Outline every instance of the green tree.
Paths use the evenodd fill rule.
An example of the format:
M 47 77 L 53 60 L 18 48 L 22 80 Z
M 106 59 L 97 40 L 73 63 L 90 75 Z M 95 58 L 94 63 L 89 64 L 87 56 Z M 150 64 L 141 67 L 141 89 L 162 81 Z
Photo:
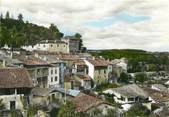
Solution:
M 74 38 L 81 39 L 82 35 L 81 37 L 81 34 L 77 33 L 73 36 L 76 37 Z
M 123 72 L 119 75 L 121 76 L 118 78 L 118 82 L 125 83 L 129 83 L 130 78 L 129 77 L 127 73 Z
M 0 17 L 0 21 L 3 19 L 3 14 L 1 13 Z M 2 22 L 0 22 L 0 23 L 1 23 Z
M 76 32 L 74 36 L 77 40 L 78 38 L 80 42 L 79 43 L 79 48 L 81 51 L 81 49 L 83 45 L 83 40 L 80 38 L 82 37 L 81 34 L 77 33 Z
M 57 26 L 52 23 L 51 24 L 49 28 L 52 32 L 59 32 L 58 28 L 57 27 Z
M 23 17 L 22 14 L 19 14 L 18 16 L 18 20 L 21 21 L 23 21 Z
M 147 75 L 144 73 L 140 73 L 136 74 L 135 78 L 135 82 L 139 82 L 142 83 L 146 81 L 147 81 Z
M 150 113 L 151 112 L 147 109 L 148 108 L 140 104 L 136 104 L 130 108 L 125 114 L 124 112 L 125 117 L 138 117 L 136 116 L 143 117 L 148 117 L 148 116 Z
M 75 110 L 75 106 L 72 104 L 74 103 L 68 102 L 64 105 L 62 105 L 58 113 L 58 116 L 55 117 L 76 117 Z
M 118 117 L 119 113 L 118 114 L 118 109 L 108 109 L 107 111 L 107 115 L 104 117 Z
M 7 10 L 5 17 L 7 19 L 11 18 L 10 17 L 9 12 Z

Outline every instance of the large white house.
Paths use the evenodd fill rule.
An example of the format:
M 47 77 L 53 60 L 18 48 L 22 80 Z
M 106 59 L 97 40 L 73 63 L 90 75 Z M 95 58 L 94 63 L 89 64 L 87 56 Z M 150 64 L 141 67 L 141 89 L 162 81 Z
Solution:
M 69 47 L 68 43 L 64 42 L 65 41 L 50 40 L 44 40 L 40 42 L 33 46 L 28 45 L 30 46 L 23 46 L 22 48 L 28 51 L 38 50 L 42 51 L 55 52 L 69 53 Z

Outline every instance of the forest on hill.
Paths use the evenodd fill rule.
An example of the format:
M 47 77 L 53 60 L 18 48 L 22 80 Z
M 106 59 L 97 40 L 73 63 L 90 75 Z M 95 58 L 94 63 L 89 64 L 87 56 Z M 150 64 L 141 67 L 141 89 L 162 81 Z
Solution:
M 31 23 L 27 22 L 29 21 L 24 22 L 23 19 L 23 15 L 21 14 L 19 14 L 17 19 L 11 18 L 9 12 L 5 12 L 7 13 L 3 16 L 3 14 L 0 15 L 0 47 L 2 47 L 6 44 L 11 47 L 13 48 L 17 48 L 23 45 L 33 45 L 41 41 L 42 40 L 52 40 L 57 39 L 59 40 L 65 35 L 61 32 L 60 32 L 57 26 L 53 24 L 50 25 L 49 28 L 43 26 L 39 26 L 35 24 Z M 76 35 L 72 35 L 76 38 L 77 38 L 81 39 L 81 35 L 78 33 L 74 34 Z
M 89 51 L 92 55 L 97 57 L 101 56 L 106 59 L 108 59 L 110 60 L 123 58 L 123 57 L 128 59 L 129 66 L 128 71 L 131 72 L 139 72 L 143 70 L 148 71 L 153 71 L 168 70 L 169 64 L 169 54 L 160 52 L 157 53 L 153 52 L 148 52 L 143 50 L 127 49 L 114 49 L 110 50 L 101 50 L 95 51 L 97 50 Z

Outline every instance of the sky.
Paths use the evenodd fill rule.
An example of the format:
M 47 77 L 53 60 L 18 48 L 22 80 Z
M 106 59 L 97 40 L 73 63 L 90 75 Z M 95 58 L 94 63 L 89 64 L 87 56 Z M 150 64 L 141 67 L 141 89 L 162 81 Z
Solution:
M 4 14 L 9 10 L 11 17 L 16 18 L 19 13 L 22 13 L 25 21 L 27 21 L 48 27 L 52 23 L 56 24 L 61 31 L 68 35 L 72 35 L 77 32 L 81 33 L 83 39 L 84 45 L 89 49 L 141 49 L 151 51 L 169 51 L 169 0 L 0 0 L 0 12 Z

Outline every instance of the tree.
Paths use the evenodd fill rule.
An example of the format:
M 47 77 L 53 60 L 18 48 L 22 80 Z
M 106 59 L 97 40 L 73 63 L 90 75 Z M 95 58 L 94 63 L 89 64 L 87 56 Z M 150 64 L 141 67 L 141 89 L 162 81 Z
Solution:
M 58 113 L 58 116 L 56 117 L 76 117 L 75 110 L 75 108 L 73 104 L 74 103 L 68 102 L 64 105 L 62 105 Z
M 49 28 L 52 32 L 59 32 L 58 28 L 57 27 L 57 26 L 52 23 L 51 24 Z
M 21 21 L 23 21 L 23 17 L 22 14 L 19 14 L 18 16 L 18 20 Z
M 118 117 L 119 116 L 118 109 L 116 108 L 114 109 L 108 109 L 107 111 L 107 115 L 104 117 Z
M 125 114 L 125 117 L 138 117 L 136 116 L 144 117 L 148 116 L 150 113 L 150 111 L 146 108 L 148 107 L 146 107 L 141 104 L 136 104 L 130 108 Z
M 9 19 L 10 18 L 9 13 L 7 10 L 5 17 L 7 19 Z
M 0 19 L 1 21 L 3 18 L 3 14 L 1 12 Z M 1 22 L 0 21 L 0 23 L 1 23 Z
M 145 82 L 147 79 L 147 75 L 144 73 L 139 73 L 137 74 L 136 74 L 135 78 L 135 82 L 137 82 L 137 81 L 141 83 Z
M 130 79 L 127 73 L 123 72 L 119 75 L 121 76 L 118 78 L 118 82 L 127 83 L 128 83 Z
M 80 51 L 83 45 L 83 40 L 80 38 L 82 37 L 81 34 L 77 33 L 74 35 L 75 38 L 80 40 L 79 45 L 79 47 Z
M 81 37 L 81 34 L 77 33 L 73 36 L 76 37 L 74 38 L 81 39 L 82 35 Z

